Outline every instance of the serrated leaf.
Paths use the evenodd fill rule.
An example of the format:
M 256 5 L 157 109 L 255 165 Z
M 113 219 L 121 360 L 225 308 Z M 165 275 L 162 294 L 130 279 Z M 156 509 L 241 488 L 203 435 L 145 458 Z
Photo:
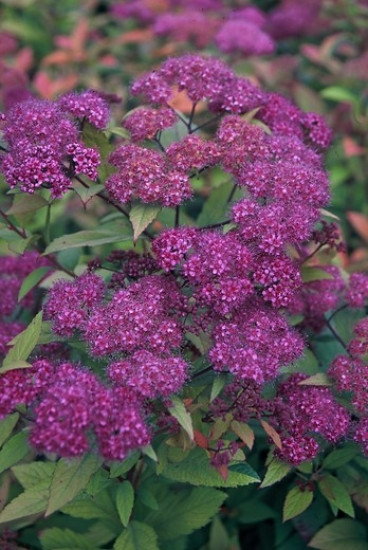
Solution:
M 120 519 L 124 527 L 128 527 L 129 520 L 133 509 L 134 503 L 134 489 L 129 481 L 125 481 L 120 484 L 117 490 L 116 499 L 116 504 Z
M 247 462 L 243 461 L 238 463 L 230 464 L 228 468 L 230 470 L 228 471 L 244 474 L 250 476 L 255 479 L 255 480 L 260 481 L 260 479 L 257 473 Z
M 292 467 L 289 465 L 274 458 L 273 458 L 268 466 L 265 477 L 264 477 L 263 481 L 259 487 L 263 488 L 270 486 L 281 480 L 291 471 Z
M 6 506 L 0 514 L 0 523 L 5 523 L 22 518 L 43 512 L 46 508 L 49 495 L 49 489 L 37 487 L 26 491 L 15 498 Z
M 7 416 L 3 419 L 0 422 L 0 448 L 3 444 L 8 438 L 12 432 L 19 419 L 19 415 L 18 413 L 14 413 L 12 414 Z
M 14 475 L 26 491 L 35 487 L 40 488 L 47 488 L 50 486 L 52 477 L 56 466 L 56 464 L 51 462 L 45 462 L 37 461 L 24 464 L 20 464 L 11 468 Z
M 108 228 L 91 230 L 83 230 L 73 234 L 57 238 L 51 242 L 49 246 L 45 249 L 44 255 L 48 255 L 62 250 L 84 246 L 89 246 L 91 247 L 106 244 L 131 240 L 131 236 L 126 236 L 126 227 L 121 224 L 120 231 L 118 228 L 114 231 Z
M 40 335 L 42 322 L 42 311 L 40 311 L 34 318 L 26 329 L 16 336 L 10 343 L 12 347 L 7 354 L 3 362 L 3 365 L 0 369 L 0 373 L 3 373 L 9 370 L 9 366 L 13 365 L 26 360 L 37 344 Z
M 23 281 L 20 289 L 18 295 L 18 302 L 32 290 L 45 276 L 52 268 L 49 266 L 45 266 L 37 269 L 31 272 Z
M 148 525 L 137 521 L 132 521 L 129 526 L 116 540 L 114 546 L 114 550 L 159 550 L 157 542 L 157 536 L 153 528 Z
M 27 455 L 29 451 L 28 436 L 26 432 L 23 431 L 18 433 L 13 436 L 5 443 L 0 452 L 0 474 L 4 471 L 14 465 L 21 460 Z
M 97 546 L 93 544 L 87 535 L 76 533 L 69 529 L 63 529 L 55 527 L 43 530 L 39 537 L 41 541 L 43 550 L 99 550 Z
M 338 519 L 324 527 L 316 533 L 307 546 L 321 550 L 368 550 L 368 544 L 366 536 L 366 528 L 362 523 L 349 519 Z
M 247 446 L 251 450 L 253 446 L 255 440 L 255 436 L 254 432 L 249 425 L 233 420 L 230 425 L 232 430 Z
M 104 490 L 94 497 L 93 497 L 83 492 L 79 493 L 75 498 L 61 509 L 62 512 L 75 518 L 78 518 L 90 520 L 100 520 L 117 536 L 121 531 L 121 522 L 116 509 L 115 502 L 110 494 L 108 490 Z
M 192 419 L 190 415 L 186 409 L 184 404 L 182 400 L 176 396 L 171 397 L 172 406 L 168 408 L 169 411 L 172 416 L 177 419 L 179 423 L 183 428 L 189 436 L 192 441 L 194 438 Z
M 305 379 L 298 383 L 298 385 L 303 385 L 322 386 L 331 386 L 333 385 L 331 381 L 325 373 L 319 372 Z
M 260 420 L 261 425 L 264 430 L 266 433 L 271 439 L 276 446 L 280 449 L 282 448 L 282 444 L 281 439 L 279 435 L 275 429 L 267 422 L 264 420 Z
M 95 455 L 87 454 L 81 458 L 67 459 L 63 458 L 58 461 L 53 477 L 50 488 L 50 496 L 48 505 L 45 516 L 48 516 L 72 500 L 80 491 L 86 487 L 91 476 L 99 467 L 102 463 L 102 459 Z
M 324 497 L 328 500 L 328 502 L 348 515 L 355 518 L 355 514 L 351 498 L 347 490 L 340 480 L 329 474 L 325 474 L 323 478 L 319 480 L 318 485 L 319 488 Z
M 211 466 L 208 454 L 200 448 L 196 446 L 181 462 L 169 463 L 163 468 L 162 475 L 167 478 L 197 486 L 212 487 L 233 487 L 242 486 L 258 482 L 260 478 L 238 472 L 230 471 L 225 482 L 216 469 Z
M 312 502 L 313 498 L 313 492 L 309 490 L 303 490 L 299 487 L 293 487 L 287 494 L 284 502 L 283 509 L 283 522 L 291 519 L 299 515 L 307 509 Z
M 209 488 L 195 488 L 191 489 L 182 489 L 179 491 L 167 492 L 165 496 L 159 496 L 160 510 L 147 513 L 146 522 L 153 526 L 158 535 L 160 540 L 171 540 L 176 538 L 181 535 L 186 535 L 206 525 L 218 511 L 227 496 L 224 492 Z
M 321 268 L 309 266 L 303 266 L 301 270 L 302 280 L 304 283 L 321 280 L 329 279 L 333 279 L 335 277 L 332 275 L 327 271 Z
M 134 205 L 133 205 L 129 213 L 129 218 L 131 222 L 133 229 L 133 239 L 135 243 L 138 238 L 147 227 L 157 216 L 162 207 L 150 204 L 139 203 Z

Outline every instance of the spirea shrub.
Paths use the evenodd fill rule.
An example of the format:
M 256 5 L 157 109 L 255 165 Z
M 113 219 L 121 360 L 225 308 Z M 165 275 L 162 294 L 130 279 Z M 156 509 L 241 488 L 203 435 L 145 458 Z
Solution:
M 335 456 L 361 465 L 367 450 L 367 322 L 363 311 L 368 299 L 368 277 L 362 273 L 349 276 L 338 265 L 343 246 L 339 231 L 326 210 L 331 193 L 322 155 L 331 142 L 331 132 L 320 115 L 302 112 L 284 97 L 262 90 L 218 59 L 191 54 L 170 59 L 135 80 L 130 88 L 138 106 L 114 126 L 105 97 L 93 90 L 65 95 L 53 102 L 31 98 L 18 103 L 4 113 L 1 168 L 9 189 L 0 237 L 15 254 L 1 257 L 0 352 L 3 358 L 0 382 L 0 439 L 4 445 L 0 455 L 2 472 L 9 468 L 22 487 L 0 513 L 0 523 L 16 528 L 31 523 L 35 513 L 99 520 L 99 539 L 87 521 L 79 533 L 52 526 L 39 534 L 41 548 L 53 548 L 52 537 L 70 538 L 63 547 L 89 543 L 107 548 L 200 548 L 192 533 L 208 523 L 228 496 L 217 488 L 229 489 L 229 508 L 223 508 L 223 521 L 240 507 L 230 488 L 261 482 L 265 488 L 289 474 L 292 481 L 284 498 L 284 521 L 326 501 L 336 510 L 354 516 L 348 481 L 330 473 Z M 192 104 L 189 117 L 174 109 L 172 101 L 179 92 Z M 229 522 L 228 547 L 236 539 Z M 46 210 L 46 222 L 39 223 Z

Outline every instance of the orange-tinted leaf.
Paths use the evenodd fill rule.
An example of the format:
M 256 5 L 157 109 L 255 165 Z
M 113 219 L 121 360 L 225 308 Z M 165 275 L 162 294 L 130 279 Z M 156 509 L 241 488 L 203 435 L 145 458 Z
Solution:
M 57 50 L 44 57 L 43 61 L 42 62 L 44 66 L 53 65 L 66 65 L 73 61 L 74 56 L 72 51 L 67 50 Z
M 152 39 L 153 35 L 153 31 L 150 29 L 136 29 L 131 31 L 126 32 L 119 37 L 116 41 L 120 44 L 137 43 L 144 43 Z
M 207 437 L 203 434 L 197 430 L 194 430 L 194 440 L 196 444 L 200 447 L 204 449 L 206 449 L 209 447 L 209 443 Z
M 343 144 L 344 152 L 347 157 L 350 157 L 364 154 L 365 152 L 365 148 L 359 145 L 349 136 L 345 136 L 343 139 Z
M 171 107 L 185 114 L 190 114 L 192 107 L 193 102 L 189 99 L 185 91 L 179 91 L 174 88 L 172 97 L 168 103 Z M 205 104 L 203 102 L 199 102 L 196 107 L 196 112 L 200 112 L 205 108 Z
M 353 227 L 362 238 L 368 243 L 368 217 L 365 215 L 358 212 L 353 212 L 351 211 L 346 214 L 347 218 Z
M 267 422 L 263 420 L 259 420 L 264 430 L 274 443 L 279 449 L 282 449 L 282 444 L 281 439 L 279 435 L 273 427 Z
M 29 70 L 32 66 L 34 61 L 34 57 L 32 49 L 30 47 L 26 47 L 22 49 L 17 53 L 15 60 L 14 68 L 15 68 L 22 72 L 28 72 Z
M 254 431 L 250 428 L 250 426 L 244 423 L 241 423 L 235 420 L 231 422 L 231 428 L 236 435 L 245 443 L 250 450 L 252 449 L 254 443 L 255 437 Z
M 77 84 L 78 80 L 78 76 L 73 73 L 59 78 L 55 80 L 51 80 L 47 73 L 41 71 L 36 74 L 33 84 L 35 88 L 43 99 L 51 99 L 60 94 L 74 89 Z

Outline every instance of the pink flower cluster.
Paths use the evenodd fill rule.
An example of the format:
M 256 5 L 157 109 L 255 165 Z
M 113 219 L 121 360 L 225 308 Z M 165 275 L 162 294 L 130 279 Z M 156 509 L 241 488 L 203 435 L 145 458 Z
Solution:
M 30 413 L 34 418 L 30 435 L 30 443 L 40 451 L 56 453 L 60 456 L 80 456 L 90 448 L 94 448 L 96 442 L 102 456 L 109 460 L 123 460 L 131 449 L 147 445 L 150 440 L 150 433 L 145 423 L 141 400 L 136 392 L 122 387 L 111 388 L 105 387 L 89 370 L 66 363 L 55 365 L 46 360 L 35 361 L 31 368 L 9 371 L 0 378 L 0 417 L 10 414 L 20 403 L 28 405 Z
M 166 9 L 164 13 L 146 0 L 129 0 L 124 3 L 120 2 L 111 7 L 112 14 L 124 20 L 132 18 L 144 26 L 148 25 L 152 27 L 154 34 L 159 37 L 164 37 L 179 44 L 194 45 L 198 50 L 213 44 L 222 52 L 247 56 L 256 55 L 263 55 L 273 53 L 275 46 L 274 39 L 278 40 L 295 36 L 299 37 L 303 33 L 317 30 L 321 30 L 320 20 L 321 0 L 312 0 L 306 4 L 302 4 L 297 0 L 284 0 L 274 9 L 267 13 L 254 6 L 239 8 L 239 2 L 226 2 L 222 0 L 204 0 L 188 1 L 168 0 Z
M 7 181 L 12 188 L 18 185 L 22 191 L 33 194 L 41 185 L 50 188 L 53 197 L 59 197 L 71 187 L 73 175 L 83 174 L 93 179 L 97 179 L 97 168 L 101 162 L 98 150 L 84 146 L 75 121 L 71 114 L 82 121 L 86 119 L 97 128 L 102 129 L 109 119 L 109 107 L 100 95 L 92 91 L 88 91 L 81 94 L 67 94 L 54 103 L 44 100 L 30 99 L 18 102 L 10 109 L 5 118 L 4 137 L 8 145 L 9 151 L 1 157 L 1 166 Z

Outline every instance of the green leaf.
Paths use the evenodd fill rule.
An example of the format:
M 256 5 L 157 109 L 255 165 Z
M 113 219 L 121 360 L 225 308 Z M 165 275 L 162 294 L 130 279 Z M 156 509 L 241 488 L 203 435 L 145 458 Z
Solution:
M 49 266 L 41 267 L 31 272 L 23 281 L 20 289 L 18 295 L 18 302 L 32 290 L 45 276 L 51 269 L 50 265 Z
M 351 517 L 355 517 L 355 514 L 351 498 L 347 490 L 340 480 L 329 474 L 325 474 L 323 478 L 319 480 L 318 485 L 319 488 L 324 497 L 328 500 L 328 502 L 337 508 L 341 510 Z
M 12 414 L 7 416 L 3 419 L 0 422 L 0 448 L 3 444 L 8 438 L 12 432 L 19 419 L 19 415 L 18 413 L 14 413 Z
M 334 450 L 324 459 L 323 464 L 323 468 L 330 469 L 337 469 L 351 461 L 359 452 L 358 446 L 351 444 L 353 445 L 346 444 L 343 448 Z
M 161 209 L 161 207 L 156 205 L 139 203 L 134 205 L 133 205 L 129 213 L 129 218 L 132 224 L 133 230 L 133 236 L 134 244 L 138 238 L 147 227 L 157 216 Z
M 338 519 L 327 525 L 317 532 L 307 546 L 321 550 L 368 550 L 368 544 L 366 536 L 366 529 L 364 525 L 359 522 L 349 519 Z
M 226 481 L 223 479 L 216 469 L 211 466 L 207 453 L 202 449 L 195 447 L 181 462 L 170 463 L 165 466 L 162 473 L 165 477 L 184 483 L 190 483 L 191 485 L 209 487 L 234 487 L 247 485 L 251 483 L 255 483 L 259 481 L 258 476 L 254 476 L 229 470 L 229 473 Z
M 72 500 L 80 491 L 86 487 L 91 476 L 101 465 L 102 461 L 97 455 L 87 454 L 84 457 L 71 459 L 60 459 L 57 464 L 53 477 L 50 489 L 50 497 L 45 516 L 48 516 Z
M 73 234 L 57 238 L 51 242 L 49 246 L 45 249 L 44 255 L 48 255 L 52 253 L 71 248 L 74 248 L 84 246 L 91 246 L 89 247 L 98 246 L 104 244 L 126 241 L 131 240 L 131 236 L 127 236 L 126 227 L 122 223 L 119 230 L 117 225 L 115 230 L 108 228 L 89 230 L 83 230 Z
M 153 510 L 158 510 L 159 508 L 159 504 L 156 498 L 153 494 L 152 491 L 139 488 L 138 491 L 138 497 L 139 501 L 145 505 L 147 507 Z
M 11 468 L 14 475 L 26 491 L 35 487 L 40 488 L 49 488 L 50 486 L 53 474 L 56 467 L 56 464 L 52 462 L 46 462 L 37 461 L 24 464 L 20 464 Z
M 227 202 L 234 185 L 232 182 L 223 182 L 218 188 L 213 190 L 203 206 L 202 210 L 197 219 L 197 226 L 202 227 L 224 221 L 230 205 Z M 237 192 L 235 194 L 237 198 L 240 193 Z
M 14 197 L 14 201 L 11 207 L 7 210 L 6 215 L 14 215 L 23 217 L 25 215 L 36 211 L 48 205 L 48 202 L 41 196 L 36 194 L 32 195 L 22 193 Z
M 333 101 L 342 102 L 348 102 L 354 104 L 358 102 L 359 98 L 353 93 L 349 89 L 337 86 L 333 86 L 323 89 L 320 93 L 324 99 L 328 99 Z
M 226 493 L 210 488 L 201 488 L 183 489 L 176 491 L 166 491 L 166 495 L 161 495 L 157 498 L 160 504 L 160 510 L 149 512 L 146 516 L 146 522 L 153 526 L 160 540 L 172 540 L 182 535 L 186 535 L 206 525 L 217 512 L 224 501 L 227 497 Z
M 321 268 L 309 266 L 303 266 L 301 270 L 302 279 L 304 283 L 321 280 L 328 279 L 332 279 L 335 277 L 325 270 Z
M 298 385 L 303 385 L 322 386 L 332 386 L 333 384 L 332 382 L 325 373 L 319 372 L 305 379 L 298 383 Z
M 226 383 L 226 376 L 216 375 L 213 381 L 212 388 L 211 386 L 210 402 L 212 403 L 216 397 L 220 394 Z
M 142 454 L 149 457 L 150 458 L 155 462 L 159 461 L 156 453 L 152 446 L 153 445 L 147 445 L 141 449 Z
M 43 550 L 99 550 L 98 547 L 93 544 L 88 536 L 82 534 L 76 533 L 69 529 L 63 529 L 54 527 L 52 528 L 43 530 L 39 537 L 41 541 Z
M 299 487 L 293 487 L 287 494 L 283 507 L 283 522 L 287 521 L 299 515 L 309 507 L 312 502 L 313 498 L 313 492 L 309 490 L 303 490 Z
M 192 419 L 190 415 L 186 409 L 184 404 L 181 399 L 176 396 L 171 397 L 172 406 L 168 408 L 171 415 L 177 419 L 179 423 L 183 428 L 189 436 L 192 441 L 194 438 Z
M 62 512 L 75 518 L 100 520 L 112 530 L 117 536 L 121 531 L 121 522 L 116 510 L 115 503 L 108 490 L 104 490 L 94 497 L 84 493 L 83 492 L 78 495 L 61 509 Z
M 28 434 L 23 431 L 18 433 L 13 436 L 5 443 L 0 452 L 0 473 L 1 473 L 21 460 L 28 454 L 29 450 L 28 439 Z
M 208 550 L 230 550 L 230 541 L 229 536 L 224 526 L 218 517 L 216 516 L 213 521 L 210 528 L 209 541 L 209 545 Z
M 124 461 L 120 462 L 112 462 L 110 465 L 110 477 L 115 478 L 123 475 L 133 468 L 139 459 L 140 455 L 138 451 L 136 451 L 129 455 Z
M 116 540 L 114 546 L 114 550 L 159 550 L 157 542 L 157 536 L 153 528 L 148 525 L 137 521 L 132 521 L 129 526 Z
M 259 487 L 264 488 L 270 486 L 283 479 L 291 470 L 291 466 L 274 458 L 273 458 L 268 466 L 265 477 Z
M 45 488 L 41 489 L 38 486 L 22 493 L 11 501 L 3 510 L 0 514 L 0 523 L 4 523 L 26 517 L 43 512 L 46 508 L 49 495 L 49 489 Z
M 37 344 L 40 335 L 42 322 L 42 311 L 40 311 L 34 318 L 26 329 L 16 336 L 10 343 L 13 347 L 8 352 L 3 362 L 3 365 L 0 369 L 0 373 L 3 373 L 14 368 L 19 368 L 18 366 L 14 367 L 14 363 L 16 365 L 21 362 L 26 360 Z
M 243 461 L 242 462 L 234 463 L 229 466 L 229 471 L 244 474 L 253 478 L 257 481 L 261 481 L 257 473 L 247 462 Z
M 84 142 L 87 147 L 97 148 L 100 154 L 101 158 L 101 164 L 98 170 L 99 176 L 104 183 L 107 178 L 113 171 L 113 167 L 106 162 L 108 158 L 113 149 L 113 145 L 109 141 L 106 135 L 103 131 L 97 129 L 91 124 L 85 120 L 83 122 L 83 132 L 82 136 Z
M 134 489 L 129 481 L 126 481 L 119 485 L 116 496 L 116 504 L 120 519 L 125 528 L 127 527 L 133 509 L 134 501 Z
M 102 191 L 104 191 L 104 186 L 101 184 L 97 184 L 92 182 L 88 184 L 85 182 L 89 187 L 85 187 L 77 181 L 75 181 L 73 185 L 74 190 L 78 195 L 84 205 L 88 203 L 89 200 Z

